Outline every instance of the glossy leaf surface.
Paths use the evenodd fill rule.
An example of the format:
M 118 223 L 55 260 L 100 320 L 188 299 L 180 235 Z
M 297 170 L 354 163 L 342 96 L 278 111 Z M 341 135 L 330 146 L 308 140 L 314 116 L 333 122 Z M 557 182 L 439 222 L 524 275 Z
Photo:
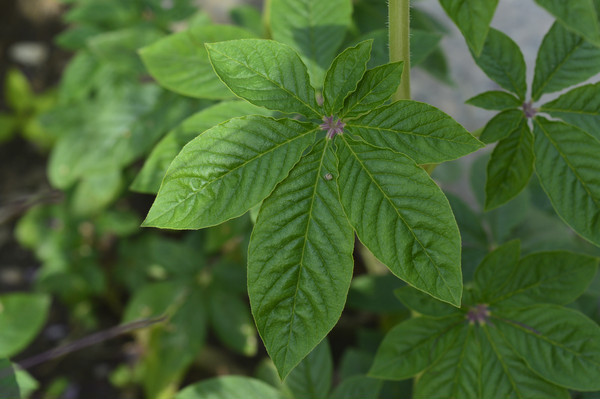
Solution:
M 568 123 L 577 126 L 593 136 L 600 141 L 600 83 L 596 83 L 575 88 L 564 94 L 558 98 L 542 106 L 541 111 L 562 119 Z M 598 63 L 600 66 L 600 59 Z
M 538 52 L 532 89 L 532 100 L 538 100 L 542 94 L 555 92 L 584 81 L 600 72 L 600 48 L 588 42 L 582 37 L 570 31 L 557 21 L 545 36 Z
M 449 116 L 433 106 L 415 101 L 403 100 L 378 108 L 358 118 L 347 121 L 346 128 L 348 132 L 359 136 L 368 143 L 378 147 L 387 148 L 406 155 L 419 164 L 440 162 L 455 159 L 477 150 L 483 146 L 480 142 Z
M 513 109 L 509 110 L 503 111 L 494 116 L 485 126 L 480 137 L 481 141 L 487 144 L 506 138 L 508 136 L 519 128 L 523 122 L 524 118 L 524 113 L 520 110 Z
M 383 65 L 367 70 L 358 84 L 357 89 L 346 98 L 341 116 L 357 116 L 368 112 L 384 104 L 395 92 L 400 83 L 403 69 L 403 62 L 396 62 Z
M 487 176 L 485 189 L 486 193 L 485 206 L 485 210 L 491 210 L 507 202 L 516 196 L 526 187 L 533 172 L 534 164 L 533 141 L 533 136 L 526 121 L 523 121 L 518 129 L 512 132 L 505 138 L 499 141 L 492 154 L 487 166 Z
M 342 107 L 347 96 L 351 93 L 355 91 L 359 82 L 365 73 L 370 55 L 372 45 L 372 41 L 365 41 L 345 50 L 336 57 L 327 72 L 325 78 L 323 92 L 324 103 L 323 105 L 327 115 L 332 115 L 337 113 Z
M 172 163 L 144 225 L 177 229 L 190 229 L 211 226 L 241 215 L 269 195 L 276 184 L 284 178 L 293 165 L 297 162 L 305 148 L 314 140 L 315 130 L 312 125 L 289 119 L 275 119 L 259 116 L 247 116 L 232 119 L 205 132 L 187 145 Z
M 512 271 L 509 281 L 498 290 L 489 298 L 490 302 L 503 307 L 511 306 L 515 307 L 524 306 L 540 303 L 551 303 L 562 305 L 570 303 L 583 294 L 596 273 L 599 259 L 588 256 L 564 251 L 550 251 L 531 254 L 523 258 L 513 267 L 507 262 L 512 261 L 506 258 L 504 268 Z M 499 269 L 498 264 L 490 270 Z
M 446 303 L 437 300 L 433 300 L 429 295 L 410 286 L 404 286 L 394 291 L 395 296 L 407 307 L 412 310 L 423 315 L 433 317 L 443 317 L 448 316 L 457 312 L 456 308 L 453 307 Z
M 520 240 L 512 240 L 500 246 L 486 255 L 477 268 L 474 275 L 474 280 L 479 292 L 481 301 L 488 302 L 493 298 L 498 296 L 497 293 L 503 289 L 513 274 L 518 264 L 520 256 Z
M 189 117 L 178 126 L 169 132 L 154 148 L 146 160 L 143 167 L 132 184 L 131 189 L 135 191 L 146 193 L 157 193 L 163 178 L 170 164 L 185 145 L 190 141 L 208 129 L 232 118 L 247 115 L 261 115 L 268 116 L 271 112 L 243 101 L 225 101 L 207 108 Z
M 510 344 L 514 350 L 533 371 L 545 379 L 567 388 L 579 390 L 600 390 L 600 382 L 596 377 L 600 372 L 600 328 L 597 324 L 580 313 L 569 309 L 554 305 L 535 305 L 525 308 L 497 311 L 496 319 L 501 320 L 496 325 L 499 332 Z
M 415 398 L 426 399 L 433 397 L 443 399 L 462 398 L 495 399 L 499 397 L 508 398 L 547 398 L 566 399 L 570 397 L 567 391 L 541 379 L 527 367 L 525 363 L 497 333 L 494 328 L 469 326 L 464 328 L 462 340 L 458 340 L 453 348 L 437 363 L 427 370 L 419 380 L 415 388 Z
M 352 275 L 353 261 L 352 257 L 354 238 L 340 204 L 336 183 L 337 167 L 335 156 L 330 147 L 330 141 L 321 140 L 291 171 L 289 175 L 263 203 L 250 241 L 248 264 L 248 285 L 253 314 L 263 341 L 281 376 L 285 377 L 325 336 L 336 323 L 344 306 Z
M 408 378 L 426 369 L 430 364 L 435 362 L 443 356 L 454 344 L 459 334 L 459 327 L 463 321 L 461 315 L 457 315 L 436 319 L 424 317 L 413 318 L 399 324 L 387 333 L 378 351 L 369 375 L 379 378 L 399 380 Z
M 535 167 L 542 186 L 549 197 L 556 211 L 576 232 L 596 245 L 600 245 L 600 164 L 597 159 L 600 152 L 600 142 L 592 136 L 576 127 L 560 122 L 551 121 L 537 116 L 534 125 L 534 133 L 535 139 L 534 148 L 536 160 Z
M 287 113 L 299 113 L 308 117 L 320 118 L 314 90 L 309 81 L 306 67 L 293 49 L 286 45 L 275 41 L 247 39 L 216 43 L 206 45 L 210 60 L 216 73 L 227 86 L 238 96 L 256 105 L 270 109 Z
M 509 37 L 505 34 L 495 29 L 491 28 L 480 56 L 474 55 L 474 59 L 477 64 L 485 73 L 489 78 L 493 80 L 505 89 L 514 93 L 523 101 L 527 90 L 526 79 L 526 67 L 523 55 L 517 44 Z
M 398 153 L 340 136 L 343 140 L 337 140 L 338 145 L 340 198 L 346 214 L 361 241 L 381 261 L 390 268 L 393 273 L 415 287 L 441 300 L 459 306 L 462 290 L 462 281 L 460 267 L 460 243 L 457 226 L 447 200 L 439 188 L 422 168 L 418 167 L 410 158 Z M 422 198 L 427 198 L 427 213 L 423 212 Z

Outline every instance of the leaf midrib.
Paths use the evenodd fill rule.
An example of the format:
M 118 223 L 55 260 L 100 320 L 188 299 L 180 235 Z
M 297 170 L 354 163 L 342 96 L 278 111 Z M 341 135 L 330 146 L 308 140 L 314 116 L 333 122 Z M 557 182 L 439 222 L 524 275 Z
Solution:
M 288 349 L 290 346 L 291 337 L 293 329 L 293 325 L 296 315 L 295 311 L 300 283 L 300 279 L 304 266 L 304 258 L 306 251 L 306 246 L 308 239 L 308 233 L 313 216 L 313 212 L 317 189 L 320 179 L 323 162 L 328 146 L 330 140 L 326 139 L 320 161 L 315 176 L 315 181 L 308 214 L 308 219 L 306 223 L 306 227 L 303 239 L 303 244 L 301 252 L 301 257 L 299 262 L 299 266 L 293 302 L 289 320 L 289 328 L 285 353 L 284 352 L 283 364 L 285 365 L 287 361 L 287 357 L 289 352 Z

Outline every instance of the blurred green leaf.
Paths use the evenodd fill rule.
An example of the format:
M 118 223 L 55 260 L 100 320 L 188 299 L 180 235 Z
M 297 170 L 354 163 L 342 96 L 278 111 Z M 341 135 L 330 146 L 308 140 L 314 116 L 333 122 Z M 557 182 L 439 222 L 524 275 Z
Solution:
M 10 357 L 16 354 L 23 349 L 32 341 L 42 328 L 46 320 L 50 305 L 50 297 L 41 294 L 27 293 L 9 293 L 0 296 L 0 357 Z

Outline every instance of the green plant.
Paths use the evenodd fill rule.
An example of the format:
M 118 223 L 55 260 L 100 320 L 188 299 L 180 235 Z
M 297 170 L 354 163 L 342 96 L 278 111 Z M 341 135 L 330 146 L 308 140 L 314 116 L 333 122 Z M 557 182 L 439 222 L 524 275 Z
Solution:
M 446 115 L 427 105 L 403 99 L 409 96 L 408 63 L 402 75 L 402 61 L 409 63 L 408 1 L 390 1 L 390 60 L 397 61 L 367 70 L 372 44 L 366 40 L 344 50 L 328 64 L 343 40 L 342 27 L 348 19 L 348 1 L 318 3 L 312 19 L 295 11 L 311 5 L 311 1 L 273 0 L 266 8 L 273 41 L 245 39 L 206 44 L 208 58 L 217 76 L 236 96 L 273 111 L 300 116 L 299 120 L 251 116 L 235 118 L 211 128 L 186 145 L 170 165 L 144 225 L 176 229 L 201 229 L 241 215 L 255 206 L 261 206 L 249 246 L 248 287 L 253 314 L 263 341 L 283 379 L 323 338 L 339 319 L 351 279 L 353 229 L 363 244 L 394 273 L 415 288 L 463 309 L 478 309 L 485 315 L 476 320 L 487 322 L 487 305 L 477 303 L 481 298 L 463 298 L 459 260 L 458 232 L 445 198 L 418 165 L 433 164 L 458 158 L 479 148 L 479 143 Z M 477 64 L 500 86 L 514 93 L 488 92 L 469 100 L 470 104 L 503 111 L 500 122 L 492 120 L 481 133 L 485 143 L 504 138 L 490 158 L 486 188 L 486 210 L 499 206 L 517 195 L 528 183 L 536 159 L 536 171 L 556 210 L 580 235 L 597 244 L 599 140 L 572 125 L 545 120 L 526 101 L 525 64 L 517 45 L 504 34 L 488 27 L 498 2 L 440 2 L 464 34 Z M 558 21 L 540 48 L 533 98 L 584 80 L 598 72 L 598 64 L 586 59 L 577 64 L 577 76 L 570 72 L 571 52 L 582 45 L 581 26 L 573 27 L 573 12 L 594 16 L 583 51 L 595 52 L 593 26 L 597 27 L 598 19 L 592 2 L 581 2 L 579 11 L 565 10 L 556 2 L 542 2 L 542 6 L 567 19 Z M 580 88 L 540 108 L 575 122 L 596 129 L 596 84 Z M 583 276 L 580 293 L 594 275 L 597 261 L 590 260 L 590 273 Z M 384 345 L 374 363 L 384 362 L 384 356 L 400 356 Z M 586 330 L 586 339 L 599 340 L 596 329 Z M 443 328 L 445 340 L 452 344 L 453 332 Z M 568 61 L 547 59 L 559 52 Z M 456 319 L 463 319 L 468 310 L 456 310 Z M 535 129 L 535 146 L 528 122 L 532 119 Z M 577 389 L 594 389 L 591 385 L 573 383 Z M 430 345 L 416 356 L 423 362 Z M 564 49 L 559 48 L 567 39 L 575 43 Z M 152 71 L 154 61 L 150 56 L 145 60 Z M 404 84 L 394 96 L 402 76 Z M 565 181 L 574 191 L 564 189 Z
M 103 298 L 127 321 L 166 315 L 166 321 L 134 335 L 144 354 L 132 369 L 124 364 L 111 374 L 113 383 L 122 388 L 141 383 L 148 397 L 185 399 L 230 398 L 410 398 L 584 397 L 583 391 L 600 391 L 599 279 L 596 274 L 600 252 L 600 83 L 573 87 L 600 73 L 600 0 L 535 0 L 557 19 L 539 48 L 531 90 L 527 88 L 525 60 L 516 42 L 490 26 L 498 0 L 440 0 L 440 4 L 461 31 L 477 65 L 500 87 L 469 99 L 468 104 L 500 112 L 473 135 L 439 109 L 410 99 L 410 68 L 418 66 L 443 82 L 451 82 L 440 41 L 446 31 L 441 23 L 405 0 L 265 0 L 263 15 L 248 6 L 231 13 L 237 26 L 212 24 L 202 13 L 187 19 L 187 30 L 168 34 L 170 23 L 189 11 L 186 2 L 174 2 L 181 13 L 161 11 L 157 1 L 118 2 L 101 14 L 96 0 L 86 0 L 68 14 L 81 24 L 58 40 L 79 52 L 62 78 L 58 106 L 46 116 L 50 127 L 61 133 L 51 155 L 49 174 L 53 185 L 67 191 L 65 203 L 35 208 L 20 221 L 19 236 L 45 264 L 38 285 L 74 307 Z M 201 381 L 177 392 L 186 373 L 199 364 L 209 325 L 223 347 L 248 357 L 259 351 L 244 297 L 247 290 L 255 324 L 271 359 L 257 366 L 254 377 L 228 376 Z M 157 194 L 143 226 L 200 231 L 163 233 L 125 228 L 117 214 L 137 220 L 126 204 L 125 184 L 139 192 Z M 472 203 L 442 190 L 436 183 L 453 181 L 452 172 L 470 183 L 475 199 Z M 354 345 L 339 344 L 332 355 L 326 338 L 341 317 L 351 328 Z M 103 243 L 119 240 L 117 260 L 102 272 L 98 261 Z M 457 159 L 498 141 L 491 154 L 478 155 L 469 172 Z M 126 305 L 107 289 L 106 281 L 116 281 L 128 298 Z M 48 228 L 48 216 L 63 221 L 60 233 Z M 339 384 L 334 387 L 332 373 L 339 353 Z M 567 89 L 559 97 L 536 104 L 544 95 Z M 146 160 L 138 174 L 134 162 Z M 158 84 L 148 82 L 145 68 Z

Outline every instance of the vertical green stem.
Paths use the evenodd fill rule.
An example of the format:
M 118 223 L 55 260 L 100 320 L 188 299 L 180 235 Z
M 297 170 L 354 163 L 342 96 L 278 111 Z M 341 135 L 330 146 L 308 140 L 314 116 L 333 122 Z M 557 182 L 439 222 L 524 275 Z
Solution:
M 271 0 L 264 0 L 263 3 L 263 26 L 264 26 L 267 38 L 271 38 L 272 37 L 271 32 L 271 28 L 270 24 L 271 20 Z
M 404 61 L 404 65 L 402 79 L 400 86 L 392 98 L 393 100 L 410 99 L 410 5 L 410 0 L 389 0 L 389 46 L 390 62 Z

